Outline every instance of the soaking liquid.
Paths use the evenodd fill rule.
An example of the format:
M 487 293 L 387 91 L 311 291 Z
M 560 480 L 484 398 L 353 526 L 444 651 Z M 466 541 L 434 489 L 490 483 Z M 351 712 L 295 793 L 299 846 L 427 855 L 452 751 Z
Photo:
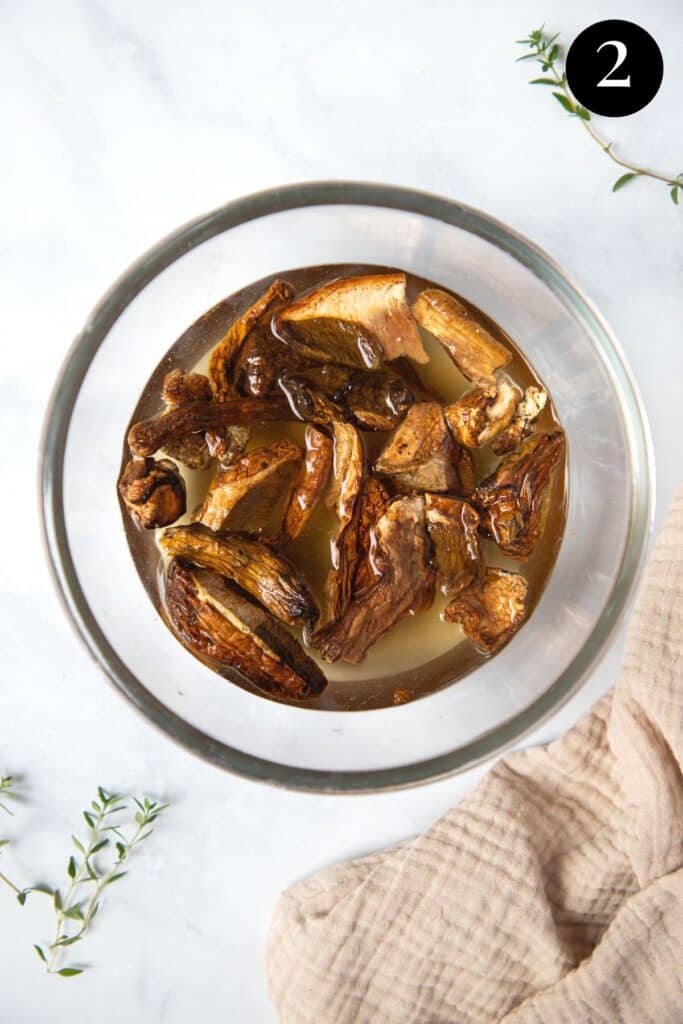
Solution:
M 465 636 L 460 625 L 442 621 L 441 615 L 449 601 L 438 589 L 431 608 L 403 618 L 371 647 L 361 664 L 325 663 L 310 646 L 305 650 L 321 666 L 329 684 L 320 696 L 293 704 L 333 710 L 353 710 L 385 707 L 415 699 L 456 681 L 487 660 Z M 192 324 L 170 348 L 146 384 L 129 423 L 156 416 L 164 409 L 160 396 L 164 376 L 173 369 L 206 373 L 211 349 L 221 339 L 235 318 L 264 292 L 275 277 L 284 278 L 295 287 L 297 295 L 340 277 L 392 272 L 394 268 L 345 264 L 302 268 L 271 275 L 224 299 Z M 487 565 L 513 570 L 527 578 L 526 620 L 532 614 L 551 573 L 560 546 L 566 518 L 566 455 L 562 459 L 550 484 L 548 517 L 545 530 L 532 555 L 523 562 L 504 556 L 493 541 L 481 539 L 482 558 Z M 320 604 L 331 561 L 331 542 L 337 531 L 337 518 L 327 509 L 323 495 L 301 535 L 283 550 L 307 579 Z M 403 360 L 397 361 L 409 384 L 416 383 L 442 404 L 451 403 L 474 385 L 462 375 L 438 340 L 417 326 L 430 362 L 421 365 Z M 136 569 L 155 607 L 166 620 L 163 599 L 163 557 L 153 531 L 140 530 L 124 512 L 124 526 Z M 504 371 L 522 390 L 530 385 L 545 387 L 519 348 L 499 326 L 465 298 L 452 292 L 513 355 Z M 187 488 L 187 514 L 174 525 L 189 523 L 196 508 L 201 504 L 215 470 L 194 471 L 177 462 Z M 303 446 L 304 423 L 272 423 L 251 427 L 249 450 L 289 436 Z M 487 446 L 472 451 L 477 483 L 488 475 L 501 460 Z M 361 431 L 370 466 L 391 433 L 382 431 Z M 549 392 L 548 401 L 534 428 L 538 432 L 560 428 Z M 442 286 L 407 273 L 406 299 L 410 306 L 423 288 Z M 227 668 L 219 672 L 260 696 L 268 696 Z M 130 456 L 124 443 L 122 468 Z M 300 630 L 293 631 L 300 640 Z

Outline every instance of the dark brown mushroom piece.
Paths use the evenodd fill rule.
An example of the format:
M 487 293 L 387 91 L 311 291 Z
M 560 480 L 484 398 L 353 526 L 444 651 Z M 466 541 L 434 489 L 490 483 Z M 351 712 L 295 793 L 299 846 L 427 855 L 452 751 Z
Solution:
M 424 520 L 424 499 L 421 495 L 395 499 L 376 524 L 373 534 L 372 558 L 379 577 L 375 584 L 352 601 L 341 618 L 313 635 L 309 641 L 327 662 L 333 662 L 341 659 L 353 663 L 362 661 L 370 647 L 405 615 L 423 610 L 433 602 L 435 574 L 430 562 L 431 547 Z
M 476 579 L 448 604 L 444 612 L 445 621 L 462 624 L 465 634 L 484 655 L 492 655 L 508 642 L 524 621 L 527 582 L 521 575 L 496 568 L 487 568 L 481 577 Z
M 480 520 L 478 512 L 468 502 L 445 495 L 427 494 L 425 498 L 425 516 L 427 528 L 434 547 L 435 564 L 443 593 L 452 597 L 469 584 L 481 569 L 481 558 L 478 531 Z
M 297 375 L 285 374 L 279 378 L 279 386 L 286 397 L 294 417 L 302 421 L 330 427 L 334 422 L 349 419 L 343 405 L 312 387 L 306 380 Z
M 228 426 L 281 421 L 292 421 L 297 418 L 284 398 L 274 396 L 264 400 L 243 398 L 222 402 L 201 400 L 184 403 L 156 417 L 132 425 L 128 435 L 128 443 L 131 453 L 141 457 L 151 455 L 171 442 L 193 433 L 205 433 L 209 431 L 219 431 Z
M 440 342 L 464 376 L 473 381 L 491 381 L 495 371 L 510 363 L 512 353 L 495 339 L 483 324 L 479 322 L 465 306 L 451 295 L 439 289 L 430 288 L 421 292 L 412 307 L 412 313 L 419 324 Z
M 456 439 L 468 448 L 478 448 L 490 442 L 510 425 L 522 396 L 520 388 L 500 375 L 495 382 L 479 386 L 464 394 L 454 403 L 445 407 L 444 412 L 448 425 Z
M 344 396 L 355 423 L 362 429 L 381 431 L 390 430 L 397 426 L 414 402 L 415 396 L 404 379 L 387 371 L 377 371 L 373 373 L 359 371 L 349 385 Z
M 239 426 L 230 426 L 215 432 L 195 432 L 169 439 L 162 452 L 191 469 L 204 470 L 209 468 L 216 458 L 223 467 L 244 453 L 250 434 L 247 428 Z M 190 402 L 211 400 L 211 388 L 208 378 L 204 374 L 188 373 L 176 368 L 164 377 L 161 396 L 168 409 L 173 409 Z
M 216 460 L 221 468 L 225 469 L 232 465 L 244 455 L 251 435 L 250 429 L 242 425 L 232 425 L 218 431 L 210 430 L 205 432 L 204 437 L 207 449 L 211 457 Z
M 302 372 L 312 365 L 310 361 L 302 358 L 289 346 L 274 335 L 269 326 L 254 329 L 244 343 L 235 362 L 234 377 L 236 388 L 242 394 L 263 398 L 270 394 L 277 386 L 279 378 L 285 374 Z
M 165 597 L 168 616 L 174 629 L 185 646 L 202 659 L 236 670 L 256 687 L 273 696 L 304 700 L 321 692 L 327 684 L 324 675 L 294 637 L 268 612 L 224 580 L 214 571 L 194 567 L 177 558 L 172 560 L 167 571 Z
M 480 513 L 484 533 L 495 541 L 504 553 L 518 559 L 524 559 L 532 553 L 544 530 L 549 506 L 549 487 L 553 471 L 562 458 L 565 448 L 565 439 L 562 431 L 533 435 L 524 442 L 518 451 L 506 457 L 492 474 L 475 489 L 471 500 Z
M 352 593 L 354 597 L 359 596 L 378 581 L 378 573 L 372 559 L 373 536 L 378 522 L 387 510 L 391 502 L 390 492 L 379 479 L 369 475 L 364 482 L 361 490 L 357 526 L 357 543 L 359 556 L 352 582 Z
M 131 517 L 144 529 L 154 529 L 166 526 L 174 522 L 186 512 L 186 493 L 184 481 L 173 462 L 166 459 L 156 461 L 150 458 L 139 459 L 135 458 L 128 462 L 123 472 L 118 485 L 119 493 Z
M 257 600 L 277 618 L 289 625 L 308 625 L 316 622 L 318 611 L 307 582 L 290 560 L 256 538 L 241 534 L 218 535 L 199 525 L 176 527 L 166 530 L 159 539 L 160 545 L 166 554 L 184 559 L 198 566 L 211 569 L 228 578 Z
M 298 477 L 289 499 L 283 518 L 278 543 L 286 544 L 295 539 L 302 533 L 311 515 L 318 503 L 329 481 L 333 462 L 333 442 L 327 435 L 312 425 L 307 425 L 304 436 L 305 456 L 300 465 Z
M 407 356 L 419 363 L 426 363 L 428 359 L 406 301 L 406 279 L 404 273 L 389 273 L 338 279 L 315 289 L 284 308 L 276 317 L 276 330 L 301 354 L 313 360 L 376 369 L 386 360 Z
M 389 478 L 396 489 L 402 492 L 417 490 L 440 492 L 461 490 L 461 479 L 458 471 L 459 447 L 449 431 L 442 408 L 437 402 L 422 402 L 411 406 L 403 420 L 391 436 L 375 463 L 375 471 Z
M 269 445 L 253 449 L 228 468 L 217 473 L 210 484 L 203 503 L 196 517 L 196 521 L 216 532 L 224 530 L 247 530 L 255 532 L 264 528 L 274 519 L 277 512 L 289 499 L 302 456 L 301 448 L 293 440 L 285 439 Z
M 211 387 L 208 378 L 202 374 L 191 372 L 186 372 L 177 368 L 165 375 L 162 385 L 161 397 L 166 406 L 178 406 L 190 401 L 205 400 L 210 400 L 212 396 Z
M 325 417 L 349 420 L 361 429 L 372 430 L 390 430 L 398 424 L 415 400 L 413 392 L 402 377 L 387 370 L 367 371 L 330 363 L 311 365 L 296 372 L 287 372 L 281 375 L 281 385 L 288 395 L 292 407 L 299 410 L 301 418 L 312 419 L 314 414 L 319 422 L 323 422 Z M 325 397 L 318 399 L 316 409 L 315 394 Z
M 214 397 L 219 401 L 226 401 L 237 394 L 234 382 L 235 362 L 242 346 L 251 332 L 259 328 L 268 328 L 274 316 L 294 295 L 294 289 L 287 281 L 276 279 L 267 290 L 254 304 L 235 320 L 224 336 L 217 344 L 211 353 L 208 370 L 208 376 Z
M 365 455 L 362 440 L 357 430 L 349 424 L 336 422 L 333 426 L 334 454 L 334 470 L 327 500 L 328 507 L 333 511 L 338 522 L 337 534 L 331 539 L 332 566 L 325 582 L 325 605 L 323 622 L 335 621 L 343 615 L 352 597 L 353 579 L 360 556 L 358 530 L 359 506 L 365 471 Z
M 493 451 L 499 455 L 504 455 L 514 451 L 531 432 L 534 424 L 547 404 L 547 394 L 544 389 L 533 385 L 526 388 L 523 396 L 518 404 L 511 422 L 508 427 L 495 438 L 492 444 Z

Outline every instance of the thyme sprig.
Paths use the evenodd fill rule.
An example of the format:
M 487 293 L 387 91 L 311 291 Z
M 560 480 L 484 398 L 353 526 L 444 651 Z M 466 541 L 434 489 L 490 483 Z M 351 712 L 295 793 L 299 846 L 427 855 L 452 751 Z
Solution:
M 81 941 L 99 910 L 102 893 L 109 886 L 127 874 L 123 867 L 135 848 L 152 834 L 155 821 L 168 805 L 160 804 L 145 797 L 141 799 L 133 798 L 135 812 L 125 798 L 97 787 L 98 800 L 93 800 L 89 809 L 83 811 L 83 817 L 88 828 L 87 840 L 83 842 L 73 834 L 71 838 L 77 853 L 70 856 L 67 865 L 68 881 L 63 892 L 58 888 L 50 891 L 55 915 L 55 929 L 52 941 L 46 949 L 39 945 L 34 946 L 36 953 L 45 965 L 47 972 L 70 978 L 84 972 L 84 966 L 59 966 L 64 949 Z M 133 818 L 125 824 L 119 816 L 127 813 Z
M 637 177 L 647 177 L 665 183 L 669 189 L 671 200 L 678 206 L 680 191 L 683 187 L 683 171 L 677 175 L 667 175 L 632 163 L 617 156 L 614 151 L 614 144 L 603 139 L 592 124 L 591 113 L 576 100 L 569 89 L 565 73 L 560 63 L 561 49 L 557 41 L 559 34 L 547 37 L 542 28 L 532 30 L 526 38 L 515 41 L 529 48 L 528 52 L 517 58 L 518 62 L 532 60 L 541 65 L 544 76 L 532 79 L 529 84 L 553 87 L 553 96 L 568 114 L 578 119 L 591 137 L 615 164 L 627 170 L 613 184 L 612 191 L 616 192 Z
M 48 946 L 34 945 L 34 949 L 48 973 L 66 977 L 81 975 L 86 968 L 81 965 L 60 965 L 64 949 L 81 941 L 99 910 L 102 894 L 106 888 L 127 874 L 124 866 L 134 849 L 152 834 L 155 822 L 168 806 L 145 797 L 129 799 L 106 791 L 101 786 L 97 788 L 97 799 L 82 813 L 88 832 L 84 842 L 73 834 L 71 839 L 77 853 L 69 856 L 67 867 L 68 880 L 62 888 L 54 889 L 41 885 L 21 889 L 1 872 L 0 880 L 10 888 L 22 907 L 31 893 L 40 893 L 50 897 L 55 916 L 54 937 Z M 11 776 L 0 777 L 0 796 L 9 799 L 18 799 Z M 0 799 L 0 809 L 11 813 L 5 803 Z M 0 849 L 10 842 L 6 839 L 0 839 Z

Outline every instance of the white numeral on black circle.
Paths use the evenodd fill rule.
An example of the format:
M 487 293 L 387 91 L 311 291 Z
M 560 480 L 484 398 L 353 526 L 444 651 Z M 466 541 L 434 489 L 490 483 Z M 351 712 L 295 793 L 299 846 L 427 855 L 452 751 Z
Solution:
M 630 75 L 623 78 L 612 78 L 610 77 L 623 63 L 627 55 L 627 48 L 625 44 L 618 40 L 610 40 L 602 43 L 597 49 L 598 54 L 605 46 L 614 46 L 617 52 L 617 59 L 615 63 L 608 73 L 597 83 L 597 87 L 616 87 L 629 88 L 631 84 Z

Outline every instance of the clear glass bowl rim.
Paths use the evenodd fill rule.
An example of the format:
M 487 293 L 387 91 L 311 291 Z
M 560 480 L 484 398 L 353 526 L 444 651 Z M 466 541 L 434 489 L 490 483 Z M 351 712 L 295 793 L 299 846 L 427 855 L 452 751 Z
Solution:
M 348 181 L 314 181 L 277 187 L 239 198 L 183 225 L 147 251 L 127 269 L 98 303 L 68 352 L 47 408 L 40 454 L 40 487 L 43 533 L 50 569 L 66 613 L 87 649 L 111 682 L 145 717 L 182 746 L 212 764 L 243 777 L 288 788 L 319 793 L 353 793 L 398 789 L 440 779 L 475 766 L 516 743 L 559 709 L 575 693 L 603 655 L 629 603 L 643 565 L 654 512 L 654 464 L 649 426 L 635 382 L 609 326 L 579 288 L 544 251 L 515 231 L 481 211 L 436 195 L 391 185 Z M 386 207 L 423 215 L 475 234 L 517 259 L 555 293 L 579 320 L 607 366 L 621 404 L 631 470 L 631 502 L 628 532 L 619 568 L 609 598 L 588 639 L 565 671 L 529 706 L 496 729 L 444 755 L 402 766 L 370 771 L 323 771 L 278 764 L 222 743 L 182 719 L 154 697 L 122 661 L 99 626 L 82 591 L 68 545 L 63 500 L 63 476 L 66 441 L 73 407 L 91 362 L 117 318 L 143 288 L 177 258 L 213 236 L 248 221 L 290 209 L 321 205 L 353 205 Z

